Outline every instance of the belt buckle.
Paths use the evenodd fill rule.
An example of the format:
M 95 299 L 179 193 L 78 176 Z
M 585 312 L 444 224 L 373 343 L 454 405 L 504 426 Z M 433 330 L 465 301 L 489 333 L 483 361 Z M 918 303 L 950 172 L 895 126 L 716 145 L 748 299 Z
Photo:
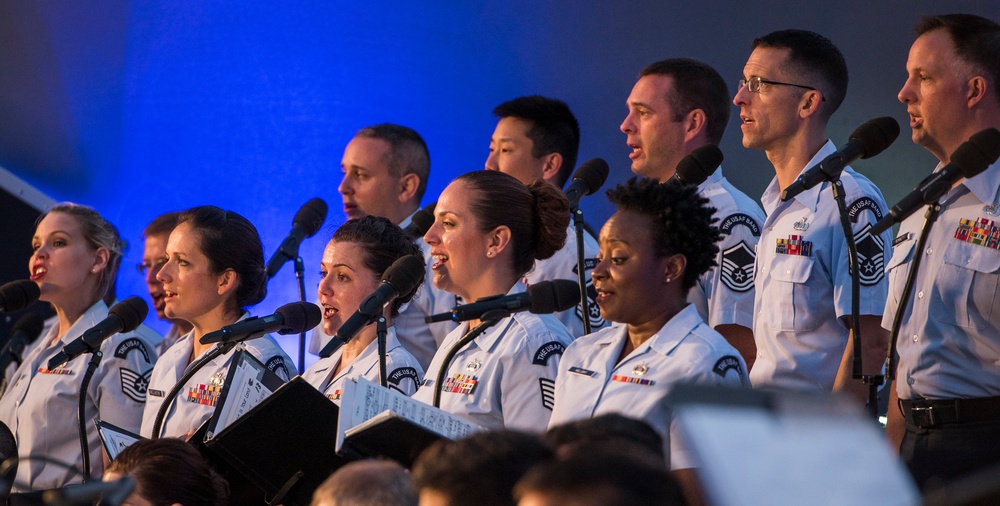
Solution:
M 935 426 L 937 423 L 933 406 L 915 406 L 911 408 L 911 414 L 912 422 L 917 426 L 923 428 L 929 428 Z

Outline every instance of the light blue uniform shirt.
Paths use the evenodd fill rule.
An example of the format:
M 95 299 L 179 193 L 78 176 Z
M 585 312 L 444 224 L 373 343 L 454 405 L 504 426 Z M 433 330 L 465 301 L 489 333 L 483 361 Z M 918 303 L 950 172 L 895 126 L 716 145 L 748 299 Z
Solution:
M 896 386 L 899 399 L 941 399 L 1000 396 L 1000 163 L 995 163 L 984 172 L 952 188 L 942 199 L 943 208 L 928 237 L 914 286 L 909 307 L 904 315 L 897 343 L 899 358 Z M 882 326 L 890 330 L 924 219 L 924 210 L 919 210 L 901 224 L 888 267 L 890 293 Z
M 678 442 L 670 410 L 662 403 L 672 385 L 683 382 L 731 386 L 748 386 L 745 362 L 737 351 L 718 333 L 702 321 L 693 305 L 689 304 L 669 321 L 655 334 L 618 363 L 627 335 L 627 326 L 619 325 L 579 338 L 567 349 L 560 363 L 556 384 L 556 400 L 549 427 L 609 413 L 616 413 L 642 420 L 649 424 L 663 437 L 665 454 L 669 456 L 672 470 L 696 466 Z
M 780 202 L 781 190 L 775 177 L 761 197 L 767 216 L 758 245 L 754 329 L 758 353 L 750 378 L 754 387 L 786 388 L 796 390 L 831 392 L 849 337 L 849 330 L 842 318 L 851 314 L 851 276 L 848 264 L 848 250 L 837 205 L 833 197 L 830 183 L 824 183 L 804 192 L 787 202 Z M 841 174 L 848 210 L 861 264 L 860 315 L 882 315 L 887 293 L 887 282 L 884 275 L 885 253 L 890 246 L 891 230 L 876 236 L 869 234 L 870 228 L 887 213 L 883 195 L 873 183 L 848 167 Z M 828 141 L 805 167 L 811 167 L 836 150 L 832 142 Z

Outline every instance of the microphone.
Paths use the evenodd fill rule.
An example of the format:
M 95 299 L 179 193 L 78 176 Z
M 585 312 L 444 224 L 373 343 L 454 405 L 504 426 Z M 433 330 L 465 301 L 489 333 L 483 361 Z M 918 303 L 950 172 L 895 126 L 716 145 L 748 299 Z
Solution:
M 449 312 L 432 315 L 425 318 L 427 323 L 431 323 L 443 321 L 454 321 L 458 322 L 477 319 L 494 312 L 491 317 L 505 317 L 513 313 L 527 310 L 536 314 L 546 314 L 567 310 L 581 303 L 581 292 L 578 282 L 562 279 L 557 279 L 533 284 L 527 288 L 526 292 L 510 295 L 500 295 L 483 298 L 471 303 L 458 306 L 454 308 Z
M 404 228 L 404 233 L 409 237 L 415 239 L 421 238 L 427 232 L 434 222 L 434 211 L 437 205 L 435 201 L 414 213 L 411 219 L 411 223 Z
M 608 176 L 610 170 L 607 162 L 600 158 L 595 158 L 585 162 L 579 166 L 573 174 L 571 184 L 566 188 L 564 192 L 569 202 L 570 209 L 574 210 L 578 208 L 580 200 L 584 196 L 592 194 L 598 190 L 605 182 Z
M 320 352 L 319 356 L 323 358 L 328 357 L 342 345 L 346 343 L 362 328 L 375 321 L 381 315 L 385 305 L 400 295 L 412 292 L 425 278 L 425 266 L 422 258 L 415 255 L 407 255 L 398 259 L 384 272 L 380 286 L 361 303 L 359 307 L 337 331 L 333 338 Z
M 316 327 L 322 319 L 322 310 L 314 304 L 299 301 L 284 305 L 278 308 L 274 314 L 262 317 L 253 317 L 225 326 L 218 330 L 206 334 L 200 338 L 200 344 L 207 344 L 219 342 L 226 343 L 235 343 L 257 338 L 271 332 L 276 332 L 283 335 L 301 333 Z
M 81 336 L 68 344 L 48 362 L 48 369 L 55 369 L 85 353 L 92 352 L 100 347 L 103 341 L 116 333 L 129 332 L 138 327 L 144 320 L 148 313 L 148 306 L 143 299 L 135 296 L 126 299 L 113 306 L 105 319 L 87 331 Z
M 12 361 L 21 362 L 23 353 L 26 346 L 39 338 L 40 334 L 44 327 L 44 320 L 38 313 L 26 313 L 12 326 L 11 337 L 0 352 L 0 374 L 5 371 Z
M 720 149 L 715 144 L 707 144 L 694 150 L 679 161 L 674 174 L 668 181 L 676 181 L 682 184 L 686 184 L 697 186 L 704 182 L 722 163 L 724 156 Z
M 326 219 L 328 208 L 327 204 L 320 198 L 313 198 L 301 207 L 294 217 L 292 229 L 278 249 L 268 261 L 266 270 L 268 279 L 272 278 L 286 262 L 297 257 L 300 243 L 306 238 L 316 234 Z
M 825 181 L 832 181 L 836 179 L 847 165 L 859 158 L 867 159 L 880 153 L 895 141 L 899 134 L 900 129 L 897 121 L 891 117 L 881 117 L 868 121 L 857 128 L 849 137 L 849 142 L 835 152 L 801 174 L 797 180 L 783 190 L 780 197 L 782 201 L 787 201 L 799 194 Z
M 19 311 L 31 305 L 39 299 L 40 295 L 40 290 L 38 286 L 35 282 L 28 280 L 12 281 L 0 286 L 0 312 L 12 312 Z
M 1000 132 L 995 128 L 989 128 L 972 135 L 970 139 L 959 146 L 950 157 L 950 162 L 941 169 L 931 174 L 923 180 L 907 195 L 889 210 L 889 214 L 879 221 L 870 232 L 876 236 L 893 225 L 902 221 L 925 205 L 935 204 L 960 178 L 971 178 L 982 172 L 1000 157 Z

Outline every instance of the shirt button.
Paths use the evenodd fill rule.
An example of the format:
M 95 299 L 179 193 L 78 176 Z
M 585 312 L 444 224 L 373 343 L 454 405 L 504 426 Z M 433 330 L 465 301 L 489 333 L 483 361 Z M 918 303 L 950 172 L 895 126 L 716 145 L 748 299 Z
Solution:
M 919 291 L 917 295 L 919 299 L 924 297 L 924 293 L 923 291 Z
M 913 335 L 912 338 L 914 342 L 918 342 L 918 337 L 917 335 Z
M 915 380 L 911 377 L 909 378 L 907 378 L 907 382 L 909 385 L 913 385 L 915 382 Z
M 933 249 L 932 247 L 928 247 L 926 250 L 926 254 L 929 255 L 933 253 Z

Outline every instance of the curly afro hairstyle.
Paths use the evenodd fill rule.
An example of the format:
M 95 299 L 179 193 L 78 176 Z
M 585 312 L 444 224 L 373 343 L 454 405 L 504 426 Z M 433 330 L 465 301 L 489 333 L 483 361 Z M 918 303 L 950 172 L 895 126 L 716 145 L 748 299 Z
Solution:
M 709 201 L 698 195 L 696 186 L 670 182 L 662 184 L 653 179 L 633 177 L 624 184 L 620 184 L 607 192 L 608 199 L 621 211 L 635 212 L 650 218 L 652 240 L 655 254 L 661 258 L 677 254 L 684 255 L 687 263 L 683 277 L 683 288 L 687 290 L 694 286 L 699 276 L 715 265 L 718 251 L 717 243 L 722 237 L 714 223 L 718 221 L 714 216 L 715 208 L 709 206 Z

